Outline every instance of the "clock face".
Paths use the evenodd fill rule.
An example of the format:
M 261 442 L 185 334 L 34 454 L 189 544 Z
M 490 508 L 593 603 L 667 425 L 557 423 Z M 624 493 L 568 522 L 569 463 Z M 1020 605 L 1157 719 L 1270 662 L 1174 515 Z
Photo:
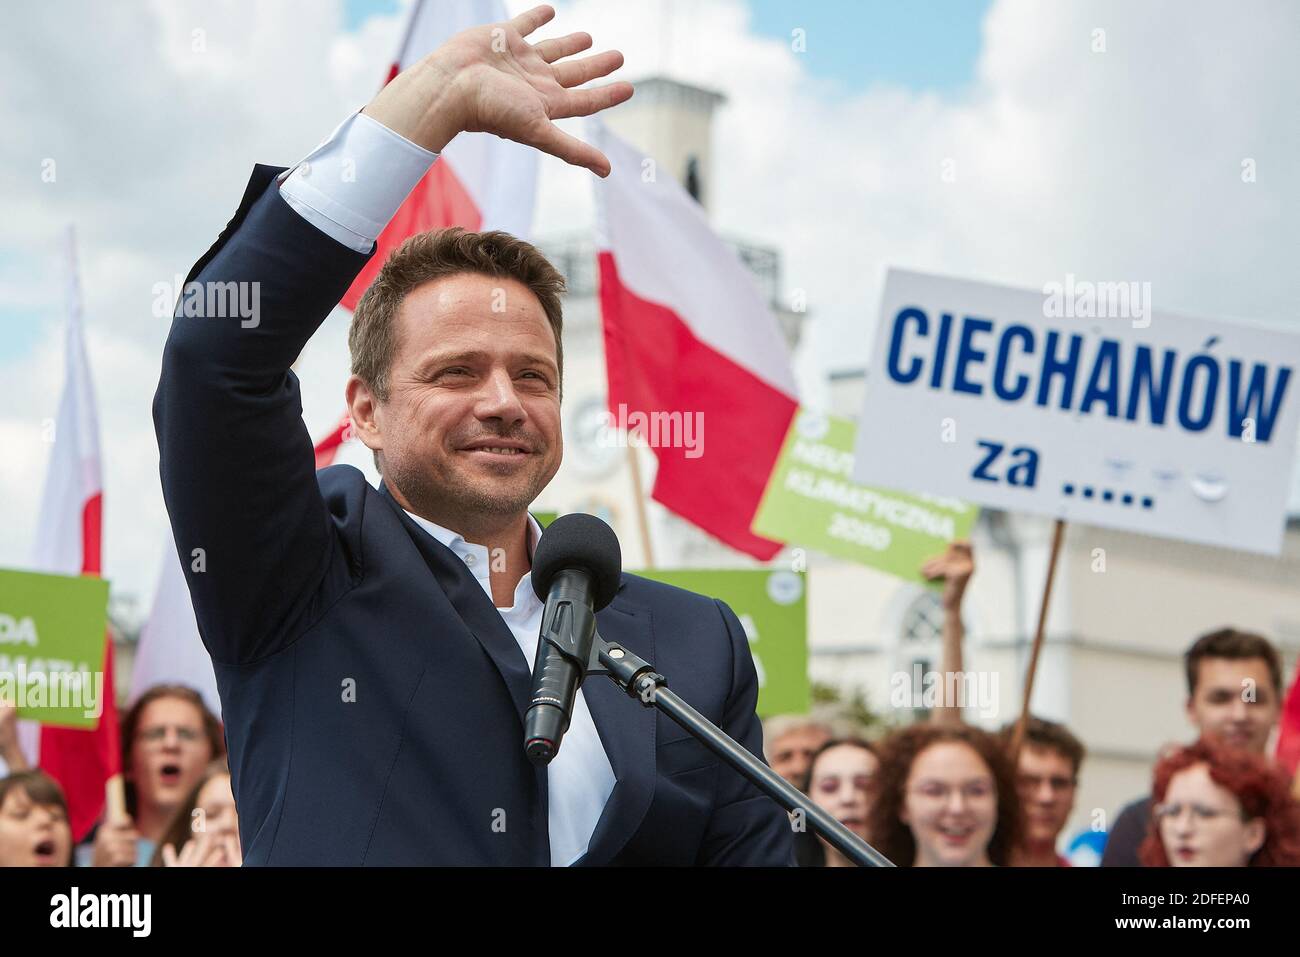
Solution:
M 570 407 L 565 426 L 567 445 L 572 448 L 574 465 L 580 473 L 591 478 L 606 476 L 616 470 L 624 455 L 625 439 L 611 424 L 611 417 L 606 408 L 603 396 L 592 394 L 581 397 Z

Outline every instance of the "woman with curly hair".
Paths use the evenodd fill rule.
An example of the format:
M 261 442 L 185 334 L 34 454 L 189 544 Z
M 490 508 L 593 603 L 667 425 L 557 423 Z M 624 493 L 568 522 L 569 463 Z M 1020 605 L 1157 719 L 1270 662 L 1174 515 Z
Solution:
M 1144 866 L 1215 866 L 1224 867 L 1300 865 L 1300 808 L 1289 794 L 1289 781 L 1284 773 L 1261 756 L 1242 750 L 1230 749 L 1205 737 L 1191 745 L 1175 749 L 1164 756 L 1155 769 L 1151 826 L 1138 854 Z
M 994 736 L 968 725 L 915 724 L 892 733 L 882 744 L 875 796 L 867 824 L 874 846 L 898 866 L 1006 866 L 1019 837 L 1020 811 L 1013 768 Z

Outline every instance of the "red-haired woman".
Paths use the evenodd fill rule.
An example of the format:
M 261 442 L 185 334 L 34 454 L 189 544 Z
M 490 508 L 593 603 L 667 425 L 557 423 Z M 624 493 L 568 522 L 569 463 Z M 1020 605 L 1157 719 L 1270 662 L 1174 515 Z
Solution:
M 1170 752 L 1157 764 L 1153 790 L 1152 825 L 1138 853 L 1144 866 L 1300 866 L 1300 806 L 1290 797 L 1288 777 L 1264 758 L 1246 751 L 1226 748 L 1204 737 L 1196 743 Z

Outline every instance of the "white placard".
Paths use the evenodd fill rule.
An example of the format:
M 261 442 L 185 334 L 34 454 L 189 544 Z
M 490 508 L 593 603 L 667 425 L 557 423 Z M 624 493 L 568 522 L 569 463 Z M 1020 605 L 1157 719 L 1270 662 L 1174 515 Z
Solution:
M 1300 336 L 1241 323 L 1210 321 L 1151 310 L 1149 283 L 1092 283 L 1069 276 L 1036 292 L 891 269 L 886 283 L 855 453 L 855 479 L 863 483 L 965 499 L 986 506 L 1275 555 L 1281 546 L 1300 415 Z

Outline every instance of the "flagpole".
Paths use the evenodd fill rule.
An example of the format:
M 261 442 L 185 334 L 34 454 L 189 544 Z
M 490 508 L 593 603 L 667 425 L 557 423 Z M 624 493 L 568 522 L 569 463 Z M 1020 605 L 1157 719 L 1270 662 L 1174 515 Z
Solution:
M 627 451 L 633 489 L 633 495 L 642 543 L 646 569 L 653 569 L 655 565 L 638 455 L 630 434 L 627 434 Z
M 1037 668 L 1044 637 L 1050 600 L 1058 558 L 1065 528 L 1064 519 L 1055 519 L 1046 578 L 1040 605 L 1040 610 L 1028 668 L 1025 680 L 1021 714 L 1014 729 L 1010 749 L 1013 761 L 1017 760 L 1026 729 L 1030 711 L 1030 705 Z

